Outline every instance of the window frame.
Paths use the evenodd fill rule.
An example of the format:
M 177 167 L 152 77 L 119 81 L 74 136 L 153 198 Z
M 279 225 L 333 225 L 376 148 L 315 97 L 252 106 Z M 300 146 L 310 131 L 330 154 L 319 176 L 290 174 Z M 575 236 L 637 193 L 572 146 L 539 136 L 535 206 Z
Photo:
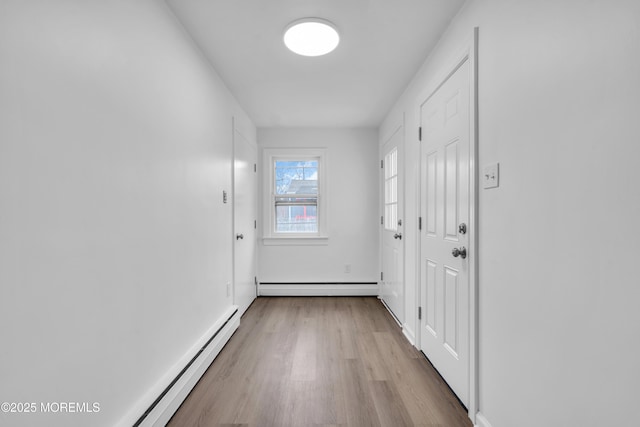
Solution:
M 310 245 L 327 244 L 328 237 L 326 228 L 327 220 L 326 201 L 327 197 L 326 174 L 326 149 L 314 148 L 264 148 L 263 155 L 265 178 L 263 182 L 263 244 L 268 245 L 284 245 L 291 244 L 295 245 L 306 244 Z M 275 165 L 276 161 L 318 161 L 318 188 L 316 212 L 317 218 L 317 232 L 276 232 L 276 218 Z

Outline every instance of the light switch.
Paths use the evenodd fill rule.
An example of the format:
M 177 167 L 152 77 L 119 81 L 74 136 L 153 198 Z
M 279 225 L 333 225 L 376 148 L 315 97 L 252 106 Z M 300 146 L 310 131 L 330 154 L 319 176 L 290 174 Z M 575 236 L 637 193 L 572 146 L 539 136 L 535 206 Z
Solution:
M 483 188 L 486 189 L 499 187 L 499 163 L 493 163 L 484 167 L 482 179 L 483 181 Z

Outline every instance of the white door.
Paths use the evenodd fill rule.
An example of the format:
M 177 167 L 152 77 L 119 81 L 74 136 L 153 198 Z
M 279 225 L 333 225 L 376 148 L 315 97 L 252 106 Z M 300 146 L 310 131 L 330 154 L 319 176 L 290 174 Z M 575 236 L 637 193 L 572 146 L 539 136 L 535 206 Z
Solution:
M 256 233 L 255 224 L 257 212 L 257 147 L 246 139 L 241 133 L 234 129 L 234 262 L 234 304 L 238 305 L 241 315 L 256 297 L 255 273 L 256 259 Z
M 383 203 L 382 212 L 382 263 L 381 298 L 402 325 L 404 321 L 404 288 L 403 261 L 402 190 L 403 186 L 402 179 L 402 159 L 401 152 L 403 140 L 404 127 L 400 126 L 384 144 L 382 148 L 382 199 Z
M 421 106 L 420 117 L 422 130 L 421 151 L 421 215 L 423 223 L 420 233 L 421 329 L 420 336 L 422 350 L 465 405 L 469 404 L 470 311 L 469 266 L 470 168 L 470 61 L 466 59 Z

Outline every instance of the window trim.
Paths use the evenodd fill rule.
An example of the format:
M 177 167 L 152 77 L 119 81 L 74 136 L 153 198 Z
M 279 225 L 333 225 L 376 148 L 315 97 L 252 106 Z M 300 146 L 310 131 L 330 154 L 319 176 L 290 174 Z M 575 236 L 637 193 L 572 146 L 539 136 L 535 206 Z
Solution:
M 268 245 L 316 245 L 328 244 L 327 223 L 327 210 L 326 161 L 327 163 L 326 149 L 320 148 L 264 148 L 263 153 L 263 159 L 265 178 L 263 182 L 263 244 Z M 275 231 L 275 163 L 278 160 L 318 160 L 318 186 L 317 207 L 318 229 L 317 233 L 284 233 Z

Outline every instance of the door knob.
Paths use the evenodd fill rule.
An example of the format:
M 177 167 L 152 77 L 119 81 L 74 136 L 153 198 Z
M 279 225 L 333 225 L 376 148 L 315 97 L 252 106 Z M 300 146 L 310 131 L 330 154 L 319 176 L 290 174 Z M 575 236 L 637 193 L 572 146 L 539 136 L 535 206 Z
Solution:
M 243 234 L 236 234 L 236 238 L 237 240 L 242 239 L 244 238 Z
M 467 256 L 467 252 L 465 247 L 460 247 L 462 248 L 455 248 L 452 250 L 452 254 L 454 257 L 458 257 L 459 256 L 463 259 L 465 259 Z
M 402 239 L 402 235 L 401 233 L 397 233 L 394 235 L 394 239 Z

